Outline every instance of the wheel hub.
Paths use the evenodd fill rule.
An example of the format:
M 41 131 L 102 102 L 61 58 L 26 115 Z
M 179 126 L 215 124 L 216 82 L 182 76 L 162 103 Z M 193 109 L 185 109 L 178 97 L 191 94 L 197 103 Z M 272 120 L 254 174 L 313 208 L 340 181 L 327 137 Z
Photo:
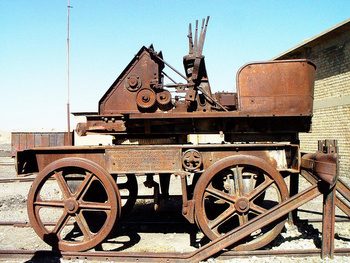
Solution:
M 249 200 L 245 197 L 241 197 L 236 201 L 235 206 L 236 210 L 240 213 L 244 213 L 248 211 L 249 209 Z
M 68 199 L 65 203 L 65 208 L 68 213 L 72 214 L 76 213 L 79 207 L 79 205 L 77 201 L 73 199 Z

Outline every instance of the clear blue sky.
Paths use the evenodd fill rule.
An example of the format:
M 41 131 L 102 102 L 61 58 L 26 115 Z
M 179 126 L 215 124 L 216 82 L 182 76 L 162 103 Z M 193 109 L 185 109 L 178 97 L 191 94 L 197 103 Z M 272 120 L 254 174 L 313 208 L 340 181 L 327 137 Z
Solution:
M 350 12 L 350 0 L 315 1 L 309 0 L 247 1 L 165 1 L 71 0 L 70 19 L 70 103 L 72 112 L 85 111 L 97 111 L 98 101 L 142 46 L 149 46 L 152 42 L 157 52 L 161 50 L 166 61 L 182 72 L 182 57 L 188 53 L 188 23 L 210 16 L 204 49 L 208 74 L 213 91 L 234 91 L 236 71 L 244 64 L 251 61 L 268 60 L 307 39 L 349 18 Z M 66 129 L 67 78 L 66 74 L 67 0 L 48 1 L 0 0 L 0 98 L 1 119 L 0 130 Z M 171 71 L 167 70 L 174 77 Z

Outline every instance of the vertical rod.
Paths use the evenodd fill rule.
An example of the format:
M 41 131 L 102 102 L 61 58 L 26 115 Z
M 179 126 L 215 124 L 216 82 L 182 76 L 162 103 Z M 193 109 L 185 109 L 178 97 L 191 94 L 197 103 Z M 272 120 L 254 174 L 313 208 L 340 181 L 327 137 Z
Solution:
M 324 259 L 328 258 L 333 259 L 334 257 L 334 245 L 335 223 L 335 198 L 336 186 L 333 186 L 323 194 L 323 208 L 322 231 L 322 239 L 321 258 Z
M 295 173 L 291 173 L 289 177 L 290 179 L 290 183 L 289 181 L 290 187 L 290 195 L 291 197 L 295 195 L 299 192 L 299 174 Z M 294 210 L 290 213 L 289 214 L 289 223 L 292 225 L 294 225 L 296 221 L 297 223 L 298 217 L 298 209 Z
M 192 33 L 191 22 L 189 25 L 189 31 L 188 35 L 189 41 L 189 54 L 193 54 L 193 44 Z
M 197 41 L 198 35 L 198 20 L 196 20 L 196 26 L 195 33 L 194 48 L 194 52 L 196 55 L 197 49 L 198 41 L 197 43 L 198 39 Z
M 67 11 L 67 120 L 68 128 L 67 126 L 68 134 L 68 145 L 71 145 L 70 126 L 70 112 L 69 95 L 69 86 L 70 82 L 69 73 L 69 9 L 71 8 L 70 5 L 70 0 L 68 0 Z

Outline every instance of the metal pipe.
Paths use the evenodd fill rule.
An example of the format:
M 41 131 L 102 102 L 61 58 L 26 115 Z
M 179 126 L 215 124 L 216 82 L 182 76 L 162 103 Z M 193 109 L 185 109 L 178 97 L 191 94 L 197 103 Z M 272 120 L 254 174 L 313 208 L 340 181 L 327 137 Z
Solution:
M 174 80 L 163 71 L 162 70 L 162 74 L 165 76 L 171 81 L 175 84 L 176 84 L 178 83 Z
M 70 14 L 69 9 L 73 7 L 70 6 L 70 0 L 68 0 L 67 11 L 67 119 L 68 141 L 68 145 L 70 145 L 72 144 L 70 134 L 70 112 L 69 93 L 69 12 Z
M 182 74 L 174 68 L 163 59 L 159 56 L 155 54 L 159 60 L 160 60 L 171 69 L 179 75 L 186 80 L 188 79 Z

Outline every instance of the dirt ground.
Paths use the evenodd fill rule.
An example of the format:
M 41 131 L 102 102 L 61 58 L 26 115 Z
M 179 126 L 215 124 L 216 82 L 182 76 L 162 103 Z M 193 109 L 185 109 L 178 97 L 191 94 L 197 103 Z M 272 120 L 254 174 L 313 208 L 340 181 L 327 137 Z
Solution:
M 177 199 L 163 203 L 159 212 L 154 212 L 153 200 L 139 200 L 130 214 L 122 219 L 115 238 L 111 238 L 102 244 L 102 249 L 106 250 L 138 252 L 148 251 L 159 252 L 186 252 L 195 250 L 203 236 L 194 225 L 189 224 L 181 215 L 181 201 Z M 306 223 L 293 226 L 286 224 L 284 231 L 267 247 L 274 250 L 289 249 L 309 249 L 320 248 L 321 240 L 321 223 Z M 27 196 L 31 183 L 24 182 L 20 183 L 0 183 L 0 221 L 28 221 L 26 205 Z M 20 249 L 25 250 L 50 250 L 51 248 L 38 237 L 33 229 L 7 226 L 0 226 L 0 250 Z M 253 257 L 240 258 L 229 260 L 221 260 L 210 258 L 205 262 L 301 262 L 350 262 L 350 258 L 337 256 L 332 260 L 322 260 L 318 257 L 303 258 L 283 257 Z M 10 148 L 9 137 L 4 138 L 4 134 L 0 132 L 0 178 L 15 178 L 16 174 L 13 164 L 14 160 L 8 156 Z M 335 248 L 350 248 L 350 222 L 336 224 Z M 305 205 L 300 209 L 322 212 L 322 196 Z M 171 194 L 180 194 L 180 178 L 173 177 L 171 181 Z M 320 214 L 310 213 L 299 213 L 300 218 L 320 218 Z M 145 188 L 139 194 L 145 195 L 152 194 L 152 190 Z M 337 215 L 342 216 L 344 215 L 337 209 Z M 307 182 L 302 182 L 301 186 L 307 186 Z M 168 222 L 164 224 L 156 223 L 162 221 Z M 69 262 L 85 262 L 81 260 Z M 141 180 L 138 186 L 142 186 Z

